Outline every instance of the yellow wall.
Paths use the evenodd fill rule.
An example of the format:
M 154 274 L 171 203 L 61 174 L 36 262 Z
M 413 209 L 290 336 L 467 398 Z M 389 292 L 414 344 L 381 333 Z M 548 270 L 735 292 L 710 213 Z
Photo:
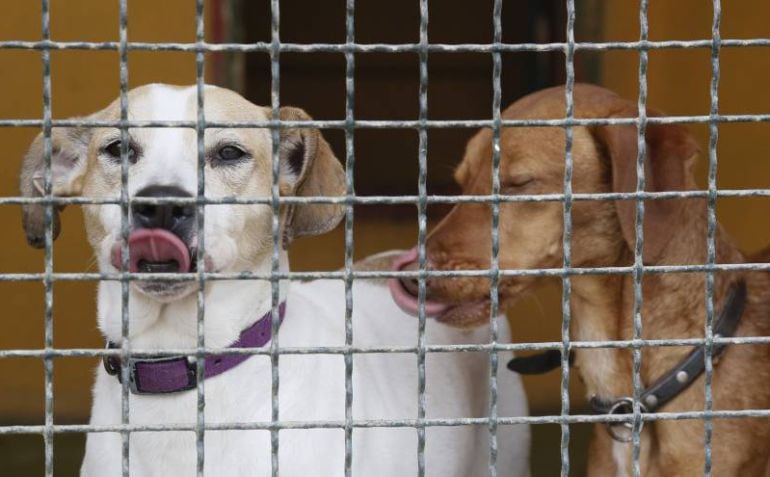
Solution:
M 672 115 L 708 115 L 710 105 L 711 49 L 702 48 L 695 50 L 662 50 L 650 52 L 648 74 L 649 104 Z M 770 163 L 767 159 L 767 152 L 770 148 L 770 123 L 737 123 L 720 125 L 718 147 L 718 187 L 731 189 L 746 188 L 770 188 Z M 720 56 L 721 76 L 719 88 L 719 110 L 725 114 L 770 114 L 770 48 L 722 48 Z M 693 0 L 650 2 L 649 17 L 650 40 L 683 40 L 706 39 L 711 37 L 712 10 L 709 2 Z M 770 242 L 770 223 L 767 219 L 768 199 L 754 198 L 725 198 L 718 201 L 717 217 L 744 250 L 753 251 Z M 770 3 L 759 1 L 723 2 L 721 35 L 723 39 L 750 38 L 766 38 L 770 36 Z M 638 54 L 633 51 L 617 51 L 603 54 L 603 84 L 630 98 L 637 98 Z M 606 2 L 605 23 L 605 40 L 637 41 L 639 33 L 637 2 Z M 688 125 L 703 150 L 698 169 L 699 185 L 706 187 L 709 135 L 707 125 Z
M 55 51 L 52 55 L 54 117 L 61 118 L 96 110 L 118 96 L 118 55 L 114 52 Z M 650 53 L 649 79 L 649 103 L 671 114 L 707 114 L 709 106 L 710 57 L 707 49 L 684 51 L 654 51 Z M 764 156 L 770 148 L 770 126 L 763 124 L 720 125 L 719 150 L 719 186 L 727 188 L 770 187 L 770 162 Z M 770 96 L 765 91 L 770 82 L 770 49 L 727 49 L 722 50 L 721 112 L 729 113 L 770 113 Z M 43 342 L 43 286 L 39 283 L 0 283 L 0 317 L 4 331 L 0 333 L 0 348 L 39 348 Z M 41 118 L 41 64 L 39 52 L 0 50 L 0 118 Z M 39 422 L 43 412 L 43 369 L 39 359 L 1 359 L 0 366 L 0 422 L 16 420 Z M 187 0 L 130 0 L 130 39 L 137 41 L 172 41 L 189 42 L 194 40 L 194 2 Z M 100 0 L 52 0 L 52 32 L 54 40 L 117 41 L 117 3 Z M 102 343 L 94 323 L 94 283 L 58 283 L 55 287 L 55 347 L 100 347 Z M 649 19 L 651 39 L 701 39 L 710 36 L 711 9 L 702 1 L 682 0 L 667 2 L 651 2 Z M 550 341 L 559 339 L 560 291 L 555 285 L 525 301 L 510 312 L 516 341 Z M 56 421 L 85 418 L 88 408 L 93 359 L 72 358 L 55 360 Z M 745 250 L 755 250 L 770 241 L 770 222 L 766 219 L 766 199 L 719 199 L 718 217 Z M 194 54 L 132 52 L 129 57 L 131 86 L 149 82 L 192 83 L 195 78 Z M 26 246 L 21 232 L 18 206 L 1 206 L 0 223 L 5 226 L 0 238 L 0 272 L 37 272 L 43 270 L 42 253 Z M 770 37 L 770 3 L 758 2 L 724 2 L 722 38 Z M 356 257 L 384 249 L 410 246 L 416 239 L 416 224 L 358 220 L 356 231 Z M 94 269 L 89 250 L 85 244 L 79 210 L 72 206 L 63 214 L 64 230 L 55 247 L 55 270 L 77 272 Z M 0 17 L 0 40 L 40 40 L 39 1 L 7 2 Z M 16 177 L 23 152 L 38 130 L 0 127 L 0 138 L 4 159 L 0 163 L 0 196 L 16 195 Z M 340 229 L 323 237 L 298 242 L 294 255 L 303 269 L 331 269 L 342 265 L 344 244 Z M 602 52 L 603 84 L 632 99 L 637 95 L 638 54 L 631 51 Z M 637 2 L 605 2 L 604 28 L 606 40 L 634 40 L 638 38 Z M 560 377 L 556 373 L 526 379 L 532 407 L 537 412 L 558 410 Z M 705 151 L 708 143 L 707 126 L 690 126 Z M 705 184 L 705 159 L 699 169 L 700 184 Z M 573 407 L 583 402 L 576 391 Z M 314 252 L 320 249 L 329 251 L 322 256 Z
M 119 63 L 116 51 L 52 51 L 53 114 L 56 119 L 92 112 L 105 106 L 119 95 Z M 42 114 L 42 75 L 40 52 L 16 50 L 0 50 L 0 118 L 40 118 Z M 41 283 L 0 283 L 1 322 L 0 349 L 17 348 L 40 348 L 43 343 L 43 288 Z M 51 11 L 52 40 L 65 41 L 118 41 L 118 2 L 99 0 L 53 0 Z M 190 42 L 195 40 L 195 6 L 190 0 L 133 0 L 129 2 L 130 14 L 129 39 L 133 41 L 169 41 Z M 54 309 L 55 315 L 55 347 L 99 347 L 103 345 L 95 327 L 94 283 L 58 283 L 55 287 Z M 26 420 L 33 417 L 38 421 L 44 409 L 43 388 L 43 368 L 39 359 L 1 359 L 0 367 L 0 420 Z M 84 358 L 68 358 L 55 361 L 55 411 L 58 419 L 84 415 L 88 408 L 92 366 L 84 364 Z M 194 54 L 132 52 L 129 56 L 131 86 L 150 82 L 195 83 Z M 43 253 L 27 247 L 20 226 L 20 212 L 17 206 L 1 206 L 0 216 L 3 232 L 0 236 L 0 272 L 38 272 L 43 270 Z M 55 247 L 55 270 L 75 272 L 93 270 L 90 252 L 85 244 L 80 213 L 75 206 L 63 213 L 63 232 Z M 0 23 L 0 40 L 41 40 L 40 2 L 30 1 L 4 2 Z M 39 131 L 31 128 L 0 128 L 3 159 L 0 163 L 0 196 L 12 196 L 17 194 L 17 177 L 20 160 L 27 146 Z

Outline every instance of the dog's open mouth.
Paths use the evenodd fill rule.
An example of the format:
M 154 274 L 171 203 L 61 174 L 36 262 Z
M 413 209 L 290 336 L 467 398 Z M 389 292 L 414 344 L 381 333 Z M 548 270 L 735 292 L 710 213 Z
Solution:
M 133 273 L 187 273 L 196 270 L 195 255 L 181 239 L 174 234 L 164 229 L 152 228 L 154 229 L 139 229 L 132 232 L 128 237 L 129 263 L 129 271 Z M 114 246 L 112 252 L 112 263 L 117 269 L 121 269 L 122 259 L 122 250 L 121 243 L 117 242 Z

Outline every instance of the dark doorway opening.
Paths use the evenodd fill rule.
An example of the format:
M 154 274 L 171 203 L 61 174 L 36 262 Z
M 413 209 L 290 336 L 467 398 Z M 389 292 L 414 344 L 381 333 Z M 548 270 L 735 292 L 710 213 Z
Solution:
M 414 120 L 418 118 L 419 62 L 417 52 L 357 53 L 355 57 L 355 118 L 369 120 Z M 434 120 L 455 119 L 490 119 L 492 115 L 493 76 L 491 53 L 430 53 L 428 57 L 428 118 Z M 417 193 L 418 156 L 418 135 L 415 129 L 394 128 L 390 129 L 356 129 L 355 134 L 355 190 L 358 195 L 397 195 Z M 301 106 L 316 119 L 345 119 L 345 59 L 342 53 L 285 53 L 280 56 L 280 104 Z M 430 3 L 428 35 L 431 44 L 490 44 L 493 40 L 493 2 L 469 2 L 465 0 L 444 0 Z M 282 43 L 345 43 L 345 1 L 292 0 L 281 5 L 280 36 Z M 413 0 L 391 0 L 387 2 L 357 2 L 355 13 L 355 42 L 360 43 L 414 44 L 419 42 L 419 3 Z M 565 41 L 565 0 L 528 0 L 504 5 L 501 17 L 504 43 L 551 43 Z M 564 52 L 556 51 L 503 53 L 502 58 L 501 94 L 503 107 L 527 93 L 540 88 L 563 83 L 565 75 Z M 455 193 L 451 170 L 462 157 L 465 144 L 475 129 L 429 129 L 428 138 L 428 193 L 433 194 Z M 234 0 L 226 3 L 232 25 L 224 31 L 228 41 L 251 43 L 270 41 L 270 0 Z M 247 53 L 238 59 L 235 82 L 247 98 L 258 104 L 270 104 L 270 59 L 268 53 Z M 324 130 L 325 135 L 340 159 L 345 155 L 344 132 L 340 130 Z M 576 64 L 579 78 L 584 68 L 579 58 Z

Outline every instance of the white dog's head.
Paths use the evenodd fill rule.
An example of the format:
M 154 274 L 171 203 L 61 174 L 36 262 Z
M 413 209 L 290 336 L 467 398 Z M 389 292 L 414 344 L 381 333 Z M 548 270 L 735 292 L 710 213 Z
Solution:
M 197 233 L 196 206 L 190 203 L 171 203 L 167 201 L 159 204 L 134 203 L 129 211 L 129 264 L 132 272 L 189 272 L 203 266 L 207 271 L 234 272 L 253 270 L 270 258 L 272 249 L 272 209 L 268 204 L 226 204 L 205 206 L 204 238 L 205 264 L 196 263 L 196 249 L 201 240 Z M 119 199 L 121 186 L 121 134 L 118 128 L 71 127 L 52 129 L 52 189 L 55 196 L 81 195 L 93 199 Z M 198 160 L 197 133 L 193 128 L 133 128 L 128 131 L 129 141 L 128 196 L 133 197 L 195 197 L 198 189 Z M 212 199 L 232 197 L 245 198 L 271 198 L 272 170 L 272 146 L 270 130 L 265 128 L 206 128 L 205 133 L 205 198 Z M 317 196 L 339 196 L 345 192 L 344 170 L 317 129 L 281 129 L 280 158 L 280 195 Z M 129 91 L 129 120 L 172 121 L 197 121 L 197 88 L 161 85 L 147 85 Z M 117 272 L 121 265 L 121 206 L 114 204 L 94 204 L 84 206 L 87 234 L 101 271 Z M 301 204 L 281 207 L 281 224 L 283 247 L 295 237 L 325 232 L 337 225 L 342 215 L 342 207 L 329 204 Z M 205 86 L 205 120 L 219 123 L 265 121 L 270 118 L 270 110 L 253 104 L 230 90 Z M 44 180 L 44 139 L 39 134 L 25 157 L 21 173 L 21 191 L 26 197 L 42 196 Z M 159 281 L 132 281 L 133 286 L 145 295 L 166 302 L 181 298 L 195 289 L 195 282 Z M 44 206 L 27 204 L 24 208 L 24 227 L 30 244 L 40 248 L 44 242 Z M 120 107 L 117 101 L 86 119 L 119 122 Z M 281 120 L 310 120 L 303 110 L 286 107 L 281 109 Z M 54 239 L 59 231 L 59 220 L 54 216 Z

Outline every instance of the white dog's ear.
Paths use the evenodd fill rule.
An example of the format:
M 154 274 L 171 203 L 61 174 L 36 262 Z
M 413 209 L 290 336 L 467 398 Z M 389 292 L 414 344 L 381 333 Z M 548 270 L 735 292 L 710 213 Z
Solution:
M 52 195 L 57 196 L 68 196 L 79 195 L 81 191 L 81 180 L 84 173 L 90 133 L 90 128 L 54 128 L 51 132 L 51 176 Z M 43 133 L 39 133 L 32 143 L 23 160 L 20 175 L 20 191 L 22 196 L 31 198 L 42 197 L 45 193 L 45 161 L 44 148 L 45 144 Z M 24 204 L 22 208 L 24 229 L 28 243 L 33 247 L 42 248 L 45 242 L 45 206 L 40 204 Z M 57 238 L 60 231 L 59 212 L 64 206 L 53 207 L 53 239 Z
M 316 196 L 335 197 L 344 195 L 346 190 L 345 175 L 343 168 L 319 130 L 314 128 L 291 128 L 281 130 L 280 156 L 281 164 L 281 192 L 300 197 Z M 337 204 L 298 204 L 288 207 L 286 211 L 282 246 L 286 249 L 294 238 L 324 233 L 336 227 L 344 214 L 344 206 Z M 283 107 L 280 111 L 280 120 L 285 121 L 306 121 L 312 119 L 304 110 L 291 107 Z

